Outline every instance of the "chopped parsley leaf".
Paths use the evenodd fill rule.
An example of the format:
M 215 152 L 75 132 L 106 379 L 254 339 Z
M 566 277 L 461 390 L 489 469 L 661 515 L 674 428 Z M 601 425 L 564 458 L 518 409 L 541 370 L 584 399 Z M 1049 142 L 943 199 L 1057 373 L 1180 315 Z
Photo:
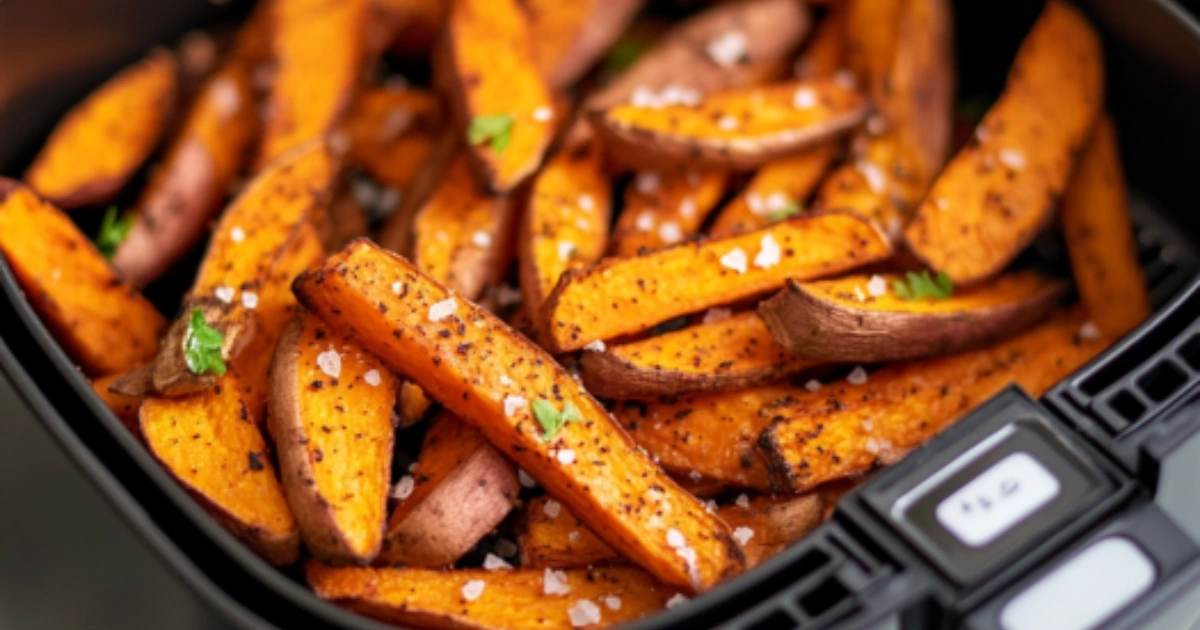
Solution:
M 497 115 L 475 116 L 470 122 L 468 130 L 468 142 L 473 146 L 480 145 L 489 141 L 492 150 L 498 154 L 502 153 L 511 142 L 512 130 L 516 119 L 510 114 L 495 114 Z
M 581 420 L 581 413 L 573 403 L 566 402 L 561 412 L 548 400 L 540 398 L 531 403 L 534 416 L 543 429 L 542 441 L 547 442 L 553 439 L 567 423 Z
M 915 272 L 907 272 L 906 279 L 898 279 L 893 282 L 893 289 L 897 295 L 906 301 L 914 301 L 927 298 L 938 299 L 947 299 L 953 296 L 953 284 L 946 272 L 939 272 L 935 277 L 931 277 L 929 270 L 924 270 L 919 274 Z
M 771 211 L 767 216 L 768 221 L 775 223 L 800 215 L 803 209 L 797 201 L 789 200 L 786 205 Z
M 224 342 L 224 335 L 219 331 L 208 324 L 201 309 L 195 308 L 192 313 L 185 339 L 185 356 L 188 369 L 194 374 L 200 375 L 206 373 L 221 375 L 226 373 L 227 368 L 222 355 L 222 346 Z
M 103 218 L 98 233 L 94 242 L 97 249 L 106 259 L 112 259 L 121 243 L 126 239 L 133 225 L 133 216 L 129 215 L 118 218 L 118 209 L 114 206 L 108 209 Z

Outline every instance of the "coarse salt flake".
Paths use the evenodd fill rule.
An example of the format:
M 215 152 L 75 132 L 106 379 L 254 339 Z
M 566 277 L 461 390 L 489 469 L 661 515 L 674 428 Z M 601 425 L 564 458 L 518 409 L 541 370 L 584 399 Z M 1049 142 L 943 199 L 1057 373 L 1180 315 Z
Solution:
M 666 602 L 666 606 L 668 609 L 672 609 L 687 603 L 691 600 L 682 594 L 678 593 L 673 596 Z
M 235 243 L 240 243 L 244 241 L 246 236 L 245 231 L 240 227 L 235 226 L 231 229 L 230 234 L 230 239 Z
M 733 538 L 737 541 L 739 545 L 746 545 L 754 536 L 754 532 L 751 528 L 744 526 L 738 526 L 733 532 Z
M 557 242 L 557 252 L 559 259 L 565 261 L 569 259 L 576 249 L 575 244 L 569 241 L 563 240 Z
M 702 322 L 704 324 L 710 324 L 719 322 L 727 319 L 732 316 L 732 309 L 721 307 L 715 307 L 708 310 L 703 317 Z
M 793 97 L 793 106 L 798 109 L 806 109 L 816 106 L 818 100 L 816 92 L 810 87 L 804 86 L 797 89 Z
M 1086 321 L 1081 327 L 1079 331 L 1079 336 L 1081 340 L 1089 341 L 1099 339 L 1101 335 L 1099 328 L 1093 321 Z
M 703 480 L 703 475 L 697 471 L 692 471 L 688 473 L 689 478 L 694 482 L 699 482 Z
M 601 620 L 601 610 L 596 604 L 589 600 L 586 599 L 575 602 L 568 610 L 568 615 L 573 627 L 581 627 L 598 624 Z
M 872 192 L 879 194 L 884 191 L 886 184 L 886 175 L 883 170 L 878 165 L 866 160 L 859 160 L 855 165 L 856 170 L 863 176 Z
M 866 383 L 868 379 L 868 374 L 862 366 L 856 366 L 846 377 L 847 382 L 852 385 L 861 385 Z
M 745 274 L 747 270 L 747 254 L 740 248 L 735 248 L 720 258 L 721 265 L 725 267 L 736 271 L 740 274 Z
M 563 595 L 569 593 L 570 589 L 565 572 L 548 568 L 544 570 L 543 583 L 543 592 L 547 595 Z
M 676 222 L 668 221 L 660 225 L 658 232 L 660 239 L 667 244 L 674 244 L 683 238 L 683 234 L 681 228 Z
M 493 571 L 503 569 L 508 569 L 513 568 L 511 564 L 495 554 L 488 552 L 481 566 L 486 570 Z
M 237 112 L 241 104 L 242 99 L 237 87 L 229 77 L 225 76 L 220 76 L 211 86 L 210 98 L 218 113 L 223 117 L 227 117 Z
M 498 379 L 499 384 L 505 387 L 510 387 L 516 383 L 506 374 L 501 374 Z
M 561 504 L 555 500 L 551 499 L 546 501 L 543 507 L 543 511 L 545 515 L 551 518 L 557 518 L 561 512 Z
M 553 117 L 554 112 L 549 106 L 541 106 L 533 112 L 533 119 L 539 122 L 549 122 Z
M 573 531 L 568 534 L 568 540 L 571 542 L 577 542 L 580 538 L 581 534 L 577 531 Z
M 232 303 L 236 293 L 236 290 L 228 286 L 222 286 L 215 289 L 214 294 L 217 299 L 227 304 Z
M 767 210 L 772 212 L 784 210 L 786 208 L 792 203 L 791 200 L 787 194 L 783 192 L 778 191 L 768 196 L 765 202 Z
M 396 483 L 391 492 L 391 496 L 396 499 L 403 500 L 411 496 L 415 487 L 415 480 L 413 476 L 409 475 L 405 475 Z
M 573 464 L 576 460 L 576 455 L 574 451 L 570 449 L 564 449 L 557 452 L 557 460 L 561 463 L 565 465 Z
M 614 596 L 607 596 L 603 598 L 604 605 L 613 611 L 620 610 L 622 605 L 622 601 L 620 597 Z
M 251 310 L 256 309 L 259 303 L 259 297 L 257 293 L 251 292 L 244 292 L 242 295 L 242 303 L 245 308 Z
M 822 387 L 821 382 L 816 379 L 809 379 L 805 384 L 805 389 L 810 392 L 815 392 L 819 391 Z
M 641 212 L 635 220 L 635 228 L 643 232 L 651 229 L 654 224 L 654 216 L 649 212 Z
M 881 297 L 887 293 L 887 283 L 880 275 L 872 275 L 867 285 L 867 293 L 873 297 Z
M 763 269 L 767 269 L 774 266 L 780 262 L 782 251 L 778 244 L 770 233 L 763 236 L 760 242 L 760 250 L 753 261 L 755 266 Z
M 739 122 L 736 117 L 726 115 L 720 118 L 717 122 L 718 128 L 724 131 L 736 131 L 739 127 Z
M 485 231 L 476 231 L 472 236 L 472 243 L 478 247 L 485 248 L 490 246 L 493 241 L 492 235 Z
M 405 283 L 398 281 L 392 283 L 391 287 L 392 291 L 395 295 L 399 295 L 403 292 L 405 287 Z
M 736 497 L 735 501 L 735 505 L 742 508 L 748 508 L 750 505 L 749 497 L 745 493 L 741 493 Z
M 746 202 L 751 212 L 757 215 L 761 215 L 768 211 L 763 199 L 759 194 L 751 192 L 746 195 Z
M 457 309 L 457 301 L 453 298 L 449 298 L 431 305 L 428 315 L 431 322 L 439 322 L 453 315 Z
M 317 363 L 320 370 L 324 373 L 332 378 L 339 378 L 342 366 L 341 355 L 335 350 L 329 350 L 319 354 L 317 358 Z
M 482 580 L 470 580 L 462 587 L 461 592 L 464 598 L 468 601 L 474 601 L 480 598 L 484 591 L 487 583 Z
M 577 203 L 578 207 L 582 210 L 589 212 L 593 211 L 595 208 L 595 202 L 593 197 L 587 194 L 578 196 Z
M 681 216 L 688 219 L 694 218 L 699 209 L 696 202 L 692 197 L 686 197 L 680 202 L 679 211 Z
M 518 470 L 518 476 L 519 482 L 521 486 L 530 489 L 535 488 L 537 484 L 535 480 L 523 470 Z
M 1026 164 L 1026 160 L 1024 155 L 1021 151 L 1014 149 L 1001 149 L 997 155 L 998 160 L 1007 167 L 1013 170 L 1022 170 Z
M 686 540 L 683 534 L 679 530 L 672 528 L 667 530 L 666 539 L 668 546 L 675 548 L 683 548 L 686 544 Z
M 606 344 L 601 340 L 596 340 L 584 346 L 583 350 L 587 350 L 599 352 L 604 352 L 606 349 Z
M 661 184 L 661 177 L 658 172 L 649 171 L 647 172 L 642 172 L 637 175 L 635 184 L 638 192 L 642 194 L 649 194 L 657 191 Z
M 382 377 L 380 371 L 376 369 L 372 369 L 364 374 L 364 380 L 370 387 L 378 387 L 382 382 Z
M 527 401 L 524 397 L 515 395 L 506 395 L 503 401 L 505 416 L 512 418 L 518 411 L 526 406 Z
M 747 38 L 743 32 L 736 30 L 729 30 L 707 43 L 706 51 L 713 62 L 722 67 L 731 67 L 739 63 L 745 58 L 747 51 Z

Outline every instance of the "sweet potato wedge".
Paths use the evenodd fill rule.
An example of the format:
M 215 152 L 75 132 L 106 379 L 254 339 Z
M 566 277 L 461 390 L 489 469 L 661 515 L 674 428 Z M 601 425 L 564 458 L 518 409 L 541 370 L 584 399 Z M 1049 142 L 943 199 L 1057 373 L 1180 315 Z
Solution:
M 835 362 L 878 363 L 957 353 L 991 345 L 1031 327 L 1049 315 L 1066 292 L 1067 284 L 1050 280 L 1034 272 L 1014 272 L 943 299 L 905 300 L 895 293 L 892 284 L 904 281 L 898 276 L 852 276 L 834 280 L 802 283 L 791 281 L 781 293 L 760 303 L 757 310 L 773 337 L 787 350 L 814 359 Z
M 426 160 L 414 174 L 403 194 L 403 198 L 379 231 L 376 240 L 382 247 L 406 257 L 411 257 L 414 223 L 416 215 L 427 203 L 443 182 L 449 169 L 460 155 L 462 148 L 461 134 L 451 129 L 442 132 L 437 138 Z
M 141 404 L 142 398 L 138 396 L 129 396 L 114 392 L 109 389 L 113 383 L 122 374 L 115 374 L 94 379 L 91 383 L 92 388 L 97 396 L 114 414 L 133 435 L 139 435 L 138 422 L 138 415 Z
M 1111 120 L 1106 116 L 1098 124 L 1067 189 L 1063 202 L 1062 217 L 1063 230 L 1081 302 L 1091 319 L 1104 334 L 1116 337 L 1127 333 L 1147 318 L 1151 312 L 1146 285 L 1139 261 L 1128 214 L 1124 177 L 1118 148 L 1116 132 Z
M 256 164 L 257 171 L 288 151 L 332 133 L 353 100 L 366 60 L 366 32 L 371 6 L 370 0 L 347 0 L 335 2 L 324 0 L 285 0 L 273 3 L 270 13 L 271 36 L 270 51 L 275 64 L 275 73 L 267 99 L 266 118 Z
M 204 237 L 213 218 L 222 207 L 228 193 L 243 167 L 258 128 L 258 114 L 249 71 L 239 63 L 227 63 L 202 85 L 180 130 L 141 196 L 131 229 L 116 251 L 112 263 L 134 287 L 144 287 L 160 277 Z
M 592 113 L 592 121 L 614 159 L 633 168 L 651 169 L 681 164 L 691 168 L 721 168 L 748 170 L 835 138 L 861 122 L 868 114 L 868 101 L 856 91 L 833 79 L 818 79 L 810 81 L 796 81 L 711 93 L 698 104 L 643 104 L 635 102 Z
M 543 305 L 540 321 L 542 345 L 554 352 L 574 351 L 596 341 L 646 330 L 671 318 L 758 295 L 782 287 L 788 278 L 811 279 L 833 275 L 886 258 L 891 249 L 875 230 L 856 218 L 845 215 L 831 214 L 822 216 L 793 218 L 762 230 L 724 239 L 683 245 L 642 256 L 605 261 L 589 269 L 568 272 Z
M 405 381 L 401 384 L 399 398 L 397 405 L 398 423 L 398 428 L 409 428 L 422 420 L 434 404 L 420 387 L 409 381 Z
M 284 492 L 305 545 L 316 559 L 332 564 L 367 564 L 381 549 L 391 474 L 393 435 L 392 416 L 399 380 L 375 358 L 328 329 L 320 320 L 304 313 L 291 321 L 280 334 L 271 368 L 268 425 L 276 446 Z
M 680 23 L 665 35 L 658 44 L 639 58 L 633 65 L 604 88 L 592 94 L 585 103 L 586 110 L 606 110 L 635 98 L 668 101 L 680 100 L 693 101 L 713 92 L 757 84 L 785 74 L 790 56 L 809 32 L 811 21 L 806 5 L 788 0 L 749 0 L 741 2 L 720 3 Z
M 834 77 L 837 72 L 846 68 L 847 60 L 848 36 L 847 19 L 850 2 L 838 2 L 828 10 L 794 64 L 794 74 L 797 79 L 808 79 Z
M 388 522 L 385 543 L 376 563 L 382 564 L 434 568 L 453 564 L 500 524 L 512 509 L 520 490 L 516 472 L 512 464 L 484 438 L 479 431 L 450 414 L 442 411 L 430 424 L 415 471 L 398 483 L 398 491 L 412 493 L 400 499 Z
M 564 147 L 551 159 L 533 181 L 528 203 L 519 225 L 518 259 L 519 279 L 525 311 L 531 317 L 535 317 L 542 303 L 565 271 L 590 265 L 602 256 L 606 248 L 612 207 L 611 188 L 605 167 L 601 145 L 593 139 L 588 138 L 575 144 Z
M 479 569 L 448 571 L 408 568 L 335 568 L 309 562 L 305 568 L 308 582 L 318 596 L 356 612 L 385 622 L 407 627 L 453 630 L 520 630 L 544 628 L 592 627 L 603 628 L 635 620 L 664 608 L 668 600 L 677 594 L 676 590 L 660 584 L 644 571 L 631 567 L 611 567 L 602 569 L 553 572 L 526 569 L 489 571 Z
M 534 56 L 540 70 L 554 89 L 568 88 L 591 67 L 623 33 L 643 4 L 645 0 L 578 0 L 571 2 L 556 0 L 525 0 L 522 5 L 528 16 L 533 38 Z
M 616 399 L 652 399 L 656 397 L 743 389 L 772 382 L 822 366 L 822 362 L 791 353 L 773 339 L 762 319 L 753 312 L 746 312 L 722 320 L 696 324 L 680 330 L 605 349 L 584 349 L 580 363 L 581 375 L 588 391 L 598 397 Z
M 549 86 L 539 70 L 533 52 L 533 32 L 517 0 L 452 0 L 444 41 L 435 58 L 435 70 L 440 82 L 449 91 L 451 106 L 458 129 L 466 131 L 470 142 L 471 163 L 479 182 L 488 190 L 497 193 L 508 193 L 538 168 L 554 134 L 554 101 Z
M 834 169 L 822 182 L 813 203 L 814 212 L 834 211 L 850 213 L 869 221 L 886 235 L 891 243 L 901 239 L 905 223 L 928 183 L 918 176 L 915 146 L 901 144 L 898 135 L 886 133 L 855 142 L 859 149 L 854 151 L 850 161 Z
M 1004 91 L 976 131 L 977 142 L 960 151 L 939 176 L 906 229 L 905 238 L 911 252 L 927 266 L 949 275 L 958 286 L 979 282 L 1000 273 L 1049 221 L 1057 198 L 1064 192 L 1070 175 L 1103 106 L 1103 66 L 1099 38 L 1078 10 L 1059 0 L 1050 1 L 1018 51 Z
M 517 540 L 522 568 L 582 568 L 595 565 L 622 564 L 624 560 L 563 507 L 553 507 L 554 500 L 548 497 L 539 497 L 529 502 L 524 510 Z M 743 504 L 718 507 L 715 511 L 746 542 L 740 542 L 747 559 L 747 568 L 752 568 L 804 536 L 823 521 L 824 497 L 816 492 L 797 497 L 778 499 L 760 496 Z
M 664 400 L 652 403 L 631 401 L 616 404 L 613 413 L 635 441 L 649 452 L 664 469 L 681 478 L 697 476 L 702 480 L 717 481 L 735 489 L 749 489 L 766 492 L 771 490 L 767 468 L 754 454 L 756 440 L 775 418 L 786 415 L 803 415 L 806 408 L 793 405 L 794 399 L 807 392 L 804 388 L 787 385 L 773 385 L 742 390 Z
M 227 360 L 239 351 L 244 339 L 258 335 L 261 329 L 274 338 L 292 316 L 295 304 L 288 289 L 293 278 L 313 263 L 312 249 L 322 252 L 321 237 L 315 223 L 323 213 L 338 165 L 323 142 L 316 142 L 289 153 L 257 176 L 228 208 L 217 225 L 193 286 L 185 300 L 182 318 L 176 321 L 162 342 L 154 363 L 154 387 L 164 395 L 186 394 L 211 387 L 215 380 L 211 374 L 196 375 L 188 369 L 184 356 L 184 340 L 193 308 L 203 309 L 206 321 L 224 335 L 223 357 Z
M 645 567 L 666 583 L 690 590 L 705 590 L 741 569 L 741 557 L 726 528 L 657 468 L 613 421 L 606 411 L 550 356 L 483 309 L 454 296 L 406 260 L 360 240 L 295 282 L 294 291 L 303 304 L 333 327 L 350 333 L 398 372 L 414 381 L 452 413 L 476 426 L 488 440 L 582 518 L 612 546 Z M 544 430 L 558 429 L 559 420 L 564 426 L 548 439 Z M 538 407 L 545 425 L 534 417 L 533 407 Z M 392 290 L 398 282 L 403 297 Z
M 0 178 L 0 251 L 30 303 L 64 349 L 89 375 L 98 376 L 129 371 L 148 361 L 155 354 L 159 336 L 166 327 L 166 321 L 153 305 L 132 287 L 121 280 L 87 238 L 66 215 L 16 181 Z
M 69 112 L 58 124 L 26 173 L 25 182 L 40 195 L 63 210 L 108 202 L 135 175 L 158 144 L 171 116 L 178 88 L 177 65 L 173 55 L 164 49 L 155 49 L 147 57 L 110 79 Z
M 513 231 L 516 207 L 509 197 L 492 195 L 476 183 L 470 172 L 469 159 L 464 152 L 455 160 L 431 197 L 416 213 L 412 227 L 411 260 L 424 272 L 468 300 L 476 300 L 487 285 L 502 278 L 507 272 L 512 251 L 510 235 Z
M 695 235 L 723 195 L 729 182 L 728 174 L 723 171 L 674 171 L 663 173 L 651 171 L 641 173 L 626 187 L 624 208 L 613 230 L 610 247 L 611 256 L 627 257 L 659 250 L 684 241 Z
M 718 213 L 708 233 L 714 238 L 723 238 L 764 228 L 777 220 L 798 214 L 825 174 L 838 152 L 838 143 L 828 142 L 787 157 L 767 163 L 759 169 L 743 191 Z
M 364 89 L 356 97 L 341 126 L 350 143 L 346 158 L 348 163 L 362 169 L 382 185 L 404 191 L 431 153 L 442 126 L 441 104 L 434 94 L 423 90 L 385 85 L 381 87 Z
M 946 357 L 891 365 L 869 376 L 863 383 L 841 385 L 834 391 L 821 390 L 796 399 L 796 403 L 808 407 L 808 411 L 773 423 L 759 438 L 759 449 L 769 467 L 773 484 L 782 491 L 803 492 L 825 482 L 862 475 L 879 466 L 890 465 L 1008 385 L 1014 382 L 1036 397 L 1097 354 L 1108 344 L 1106 339 L 1084 339 L 1081 333 L 1082 316 L 1061 313 L 1038 327 L 989 348 Z
M 950 0 L 906 0 L 899 15 L 896 30 L 896 43 L 889 73 L 871 81 L 879 85 L 877 91 L 882 95 L 875 101 L 892 133 L 899 135 L 902 146 L 911 147 L 918 167 L 919 191 L 906 198 L 906 204 L 913 204 L 944 166 L 951 148 L 957 71 L 955 66 L 953 19 Z

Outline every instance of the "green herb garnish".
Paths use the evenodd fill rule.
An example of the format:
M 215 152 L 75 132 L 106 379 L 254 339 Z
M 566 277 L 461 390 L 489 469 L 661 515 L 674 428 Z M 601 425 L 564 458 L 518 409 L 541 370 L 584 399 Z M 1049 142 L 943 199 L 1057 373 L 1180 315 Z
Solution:
M 924 270 L 919 274 L 911 271 L 906 274 L 907 282 L 903 279 L 898 279 L 893 282 L 893 290 L 898 296 L 907 301 L 914 301 L 927 298 L 938 299 L 949 299 L 953 294 L 953 284 L 946 272 L 940 272 L 933 278 L 928 270 Z
M 115 254 L 120 244 L 126 239 L 133 225 L 133 218 L 130 214 L 118 219 L 118 208 L 110 207 L 104 215 L 95 241 L 95 245 L 99 252 L 107 259 L 111 259 Z
M 605 70 L 611 74 L 619 74 L 634 64 L 649 48 L 648 42 L 633 38 L 622 38 L 614 44 L 605 58 L 603 64 Z
M 567 423 L 581 420 L 581 414 L 577 407 L 571 402 L 566 402 L 561 412 L 548 400 L 540 398 L 534 401 L 532 405 L 533 414 L 543 430 L 542 442 L 547 442 L 553 439 Z
M 800 215 L 802 211 L 800 204 L 790 199 L 784 206 L 773 210 L 767 215 L 767 219 L 772 223 L 776 223 Z
M 200 375 L 206 373 L 221 375 L 226 373 L 227 368 L 222 355 L 222 346 L 224 342 L 224 335 L 208 324 L 201 309 L 195 308 L 192 313 L 184 344 L 186 361 L 188 368 L 193 374 Z
M 516 119 L 510 114 L 496 114 L 498 115 L 477 116 L 471 119 L 468 131 L 468 141 L 473 146 L 482 144 L 489 141 L 492 150 L 498 154 L 503 152 L 511 142 L 512 130 Z

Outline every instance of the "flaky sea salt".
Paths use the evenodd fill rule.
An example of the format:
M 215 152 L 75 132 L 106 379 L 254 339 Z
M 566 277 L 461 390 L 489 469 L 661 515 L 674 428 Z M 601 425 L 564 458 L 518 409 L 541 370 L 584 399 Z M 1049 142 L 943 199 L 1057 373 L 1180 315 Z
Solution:
M 847 382 L 852 385 L 861 385 L 866 383 L 868 379 L 868 374 L 862 366 L 856 366 L 846 377 Z
M 872 192 L 879 194 L 883 192 L 886 186 L 886 175 L 882 169 L 877 165 L 867 160 L 860 160 L 855 163 L 855 167 L 861 175 L 862 174 Z
M 500 557 L 492 553 L 487 553 L 481 566 L 486 570 L 493 571 L 503 569 L 508 569 L 513 568 L 511 564 Z
M 686 540 L 683 534 L 679 530 L 672 528 L 667 530 L 666 539 L 668 546 L 675 548 L 683 548 L 686 544 Z
M 586 212 L 592 212 L 595 208 L 595 202 L 593 197 L 587 194 L 578 196 L 577 203 L 578 207 Z
M 755 266 L 763 269 L 767 269 L 774 266 L 780 262 L 782 250 L 769 232 L 763 236 L 760 242 L 760 250 L 755 257 L 754 262 Z
M 382 376 L 378 369 L 372 369 L 364 374 L 364 380 L 370 387 L 378 387 L 382 382 Z
M 317 365 L 321 371 L 332 378 L 336 378 L 340 377 L 342 367 L 341 356 L 336 350 L 328 350 L 317 355 Z
M 242 295 L 242 303 L 244 307 L 249 310 L 252 310 L 256 309 L 259 303 L 259 297 L 257 293 L 251 292 L 244 292 Z
M 415 480 L 413 476 L 409 475 L 405 475 L 396 483 L 391 492 L 391 496 L 396 499 L 403 500 L 411 496 L 415 487 Z
M 714 307 L 706 311 L 702 319 L 702 324 L 711 324 L 726 320 L 727 319 L 732 316 L 732 309 L 721 307 Z
M 747 40 L 743 31 L 731 30 L 722 34 L 708 43 L 706 49 L 709 56 L 717 65 L 724 67 L 731 67 L 738 64 L 747 54 Z
M 644 232 L 650 230 L 654 225 L 654 216 L 649 212 L 641 212 L 635 220 L 635 228 Z
M 720 258 L 720 263 L 725 267 L 736 271 L 740 274 L 745 274 L 747 270 L 747 255 L 741 248 L 735 248 Z
M 569 593 L 570 589 L 565 572 L 546 568 L 543 577 L 543 591 L 545 595 L 563 595 Z
M 1099 328 L 1093 321 L 1086 321 L 1081 327 L 1079 331 L 1079 336 L 1081 340 L 1090 341 L 1099 339 L 1101 335 Z
M 596 340 L 585 345 L 583 349 L 593 351 L 600 352 L 604 352 L 606 349 L 606 344 L 601 340 Z
M 639 173 L 636 178 L 635 185 L 638 192 L 642 194 L 650 194 L 659 190 L 661 183 L 661 177 L 658 172 L 649 171 Z
M 231 229 L 230 234 L 230 239 L 235 243 L 240 243 L 244 241 L 246 236 L 245 231 L 240 227 L 235 226 Z
M 804 386 L 807 391 L 811 392 L 815 392 L 819 391 L 822 387 L 821 382 L 815 379 L 811 379 L 806 382 Z
M 518 477 L 520 485 L 523 487 L 531 489 L 536 487 L 536 481 L 523 470 L 518 470 Z
M 541 122 L 548 122 L 553 119 L 553 109 L 547 106 L 543 106 L 536 109 L 533 113 L 534 120 Z
M 472 236 L 472 243 L 478 247 L 485 248 L 490 246 L 493 242 L 492 235 L 485 231 L 476 231 Z
M 428 315 L 431 322 L 439 322 L 453 315 L 457 309 L 457 301 L 453 298 L 449 298 L 431 305 Z
M 622 601 L 620 597 L 611 595 L 603 598 L 603 604 L 611 610 L 620 610 L 622 605 Z
M 543 510 L 544 514 L 550 518 L 555 519 L 561 514 L 561 504 L 555 500 L 549 499 L 544 503 Z
M 751 192 L 746 194 L 746 201 L 747 205 L 753 214 L 761 215 L 769 211 L 768 210 L 763 199 L 759 194 Z
M 557 452 L 557 460 L 561 463 L 565 465 L 573 464 L 576 460 L 576 455 L 574 451 L 570 449 L 563 449 Z
M 1001 149 L 997 155 L 997 159 L 1005 166 L 1013 170 L 1020 170 L 1024 168 L 1026 164 L 1026 159 L 1024 155 L 1021 151 L 1014 149 Z
M 755 533 L 751 528 L 744 526 L 738 526 L 733 532 L 733 537 L 739 544 L 743 546 L 753 538 Z
M 720 130 L 727 131 L 736 131 L 739 127 L 739 122 L 737 118 L 732 116 L 722 116 L 717 122 L 717 126 Z
M 527 401 L 524 397 L 516 395 L 506 395 L 503 401 L 505 416 L 511 418 L 521 409 L 527 405 Z
M 818 100 L 816 92 L 812 88 L 805 86 L 797 89 L 793 97 L 793 106 L 798 109 L 806 109 L 816 106 Z
M 682 594 L 677 593 L 666 602 L 666 606 L 669 610 L 685 604 L 691 600 Z
M 559 259 L 563 261 L 569 260 L 571 256 L 575 251 L 576 247 L 574 243 L 570 241 L 563 240 L 557 242 L 557 251 Z
M 679 225 L 671 220 L 660 225 L 658 232 L 659 238 L 666 244 L 675 244 L 683 238 L 683 234 Z
M 405 283 L 398 281 L 392 283 L 391 288 L 392 292 L 396 295 L 401 295 L 405 288 Z
M 227 286 L 222 286 L 214 289 L 214 296 L 219 300 L 227 304 L 231 304 L 236 294 L 236 290 L 234 288 Z
M 735 501 L 735 505 L 742 508 L 748 508 L 750 505 L 749 497 L 745 493 L 741 493 L 736 497 Z
M 480 598 L 482 595 L 487 584 L 482 580 L 470 580 L 462 587 L 461 592 L 464 599 L 468 601 L 474 601 Z
M 576 602 L 568 609 L 568 616 L 573 627 L 583 627 L 600 623 L 601 619 L 601 610 L 596 604 L 589 600 L 584 599 Z
M 881 297 L 887 293 L 887 283 L 880 275 L 872 275 L 867 285 L 867 293 L 873 297 Z
M 692 197 L 685 197 L 680 203 L 679 210 L 680 216 L 689 219 L 694 218 L 699 209 L 696 202 Z

